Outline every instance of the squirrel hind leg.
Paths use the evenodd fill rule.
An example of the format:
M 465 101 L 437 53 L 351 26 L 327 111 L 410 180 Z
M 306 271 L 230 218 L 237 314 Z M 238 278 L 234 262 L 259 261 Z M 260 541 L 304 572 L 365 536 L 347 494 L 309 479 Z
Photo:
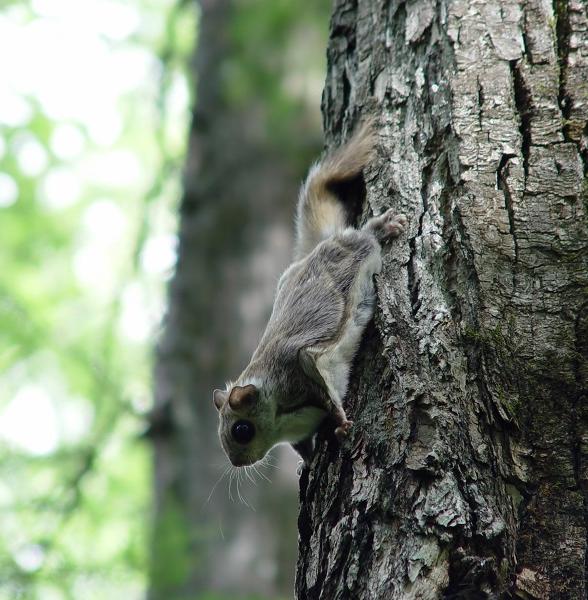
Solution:
M 364 227 L 364 229 L 371 231 L 379 241 L 383 241 L 387 239 L 392 239 L 401 235 L 405 230 L 408 223 L 407 217 L 403 214 L 397 214 L 393 209 L 389 209 L 383 215 L 370 218 Z

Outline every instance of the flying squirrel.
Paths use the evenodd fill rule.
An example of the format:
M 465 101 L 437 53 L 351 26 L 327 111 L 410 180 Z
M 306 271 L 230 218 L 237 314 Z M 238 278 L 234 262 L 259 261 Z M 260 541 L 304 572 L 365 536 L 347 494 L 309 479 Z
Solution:
M 373 276 L 381 271 L 381 242 L 401 235 L 407 224 L 407 217 L 390 209 L 380 216 L 370 218 L 360 230 L 349 224 L 348 208 L 335 192 L 337 186 L 356 179 L 372 158 L 375 141 L 374 123 L 370 120 L 360 127 L 347 144 L 313 165 L 300 191 L 297 210 L 294 260 L 279 279 L 272 313 L 261 340 L 248 365 L 235 382 L 228 383 L 225 390 L 214 390 L 213 401 L 219 413 L 219 437 L 224 450 L 233 466 L 247 466 L 261 460 L 272 447 L 280 443 L 290 443 L 308 465 L 313 453 L 313 436 L 326 416 L 334 422 L 336 438 L 343 442 L 353 424 L 347 417 L 342 402 L 348 389 L 349 373 L 363 333 L 374 312 L 376 297 Z

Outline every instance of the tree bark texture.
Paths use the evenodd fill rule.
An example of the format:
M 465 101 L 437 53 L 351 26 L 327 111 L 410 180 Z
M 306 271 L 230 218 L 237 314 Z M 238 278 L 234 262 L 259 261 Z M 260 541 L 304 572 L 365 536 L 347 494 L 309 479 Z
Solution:
M 588 351 L 587 174 L 588 158 L 588 5 L 577 0 L 444 0 L 430 1 L 336 0 L 332 17 L 323 108 L 329 147 L 336 147 L 365 116 L 376 115 L 379 124 L 377 158 L 365 172 L 366 200 L 359 222 L 392 206 L 410 217 L 409 234 L 384 249 L 383 270 L 377 281 L 379 305 L 355 364 L 345 409 L 355 423 L 350 440 L 341 449 L 326 431 L 320 434 L 315 459 L 300 481 L 299 548 L 296 589 L 298 599 L 558 598 L 579 600 L 586 597 L 588 501 L 587 355 Z

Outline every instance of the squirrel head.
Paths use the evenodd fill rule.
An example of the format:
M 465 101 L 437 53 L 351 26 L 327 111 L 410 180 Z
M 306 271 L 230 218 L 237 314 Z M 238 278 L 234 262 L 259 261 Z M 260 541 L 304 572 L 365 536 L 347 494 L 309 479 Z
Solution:
M 264 401 L 262 389 L 250 382 L 246 385 L 238 385 L 228 384 L 226 390 L 215 390 L 213 394 L 213 402 L 219 413 L 219 436 L 224 451 L 231 462 L 235 466 L 247 466 L 261 460 L 275 443 L 273 421 L 274 416 L 268 404 Z

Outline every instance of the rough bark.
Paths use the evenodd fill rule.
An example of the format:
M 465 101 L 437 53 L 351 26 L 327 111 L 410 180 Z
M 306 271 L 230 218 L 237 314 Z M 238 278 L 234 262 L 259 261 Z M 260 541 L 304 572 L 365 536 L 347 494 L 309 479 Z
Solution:
M 332 18 L 323 109 L 329 146 L 338 145 L 362 115 L 375 114 L 380 124 L 377 161 L 365 173 L 367 199 L 359 222 L 392 206 L 410 216 L 410 234 L 384 251 L 384 269 L 378 281 L 378 309 L 356 361 L 345 409 L 355 423 L 350 441 L 342 449 L 325 431 L 310 469 L 303 472 L 300 483 L 299 546 L 296 591 L 299 599 L 566 598 L 586 598 L 588 502 L 587 356 L 588 348 L 587 178 L 588 152 L 588 25 L 586 4 L 579 1 L 502 0 L 488 1 L 447 0 L 427 1 L 337 0 Z

